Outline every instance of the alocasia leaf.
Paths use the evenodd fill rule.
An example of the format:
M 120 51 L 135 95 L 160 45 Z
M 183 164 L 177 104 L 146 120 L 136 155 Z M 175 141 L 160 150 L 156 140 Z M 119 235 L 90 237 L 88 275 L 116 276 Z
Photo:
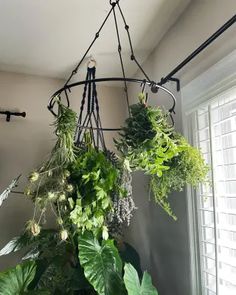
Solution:
M 114 244 L 113 240 L 103 240 L 101 244 L 99 242 L 90 232 L 86 232 L 79 240 L 79 257 L 81 266 L 84 268 L 84 272 L 85 276 L 94 288 L 97 291 L 99 295 L 124 295 L 125 291 L 124 286 L 121 275 L 122 271 L 122 262 L 119 256 L 118 251 Z
M 125 264 L 124 271 L 125 269 L 124 279 L 125 285 L 128 292 L 128 295 L 158 295 L 158 293 L 154 286 L 152 285 L 152 281 L 150 275 L 146 272 L 144 272 L 144 273 L 141 284 L 140 283 L 137 271 L 135 269 L 131 264 Z
M 34 278 L 36 271 L 36 266 L 35 262 L 29 261 L 26 262 L 21 264 L 16 266 L 17 267 L 7 270 L 6 272 L 0 273 L 0 295 L 6 295 L 27 294 L 28 290 L 27 289 L 29 285 Z

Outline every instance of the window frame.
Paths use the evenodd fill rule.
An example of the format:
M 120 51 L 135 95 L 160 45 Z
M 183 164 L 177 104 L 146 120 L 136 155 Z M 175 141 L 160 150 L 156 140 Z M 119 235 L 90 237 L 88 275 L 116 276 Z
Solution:
M 195 111 L 201 107 L 215 100 L 217 95 L 222 95 L 226 92 L 230 91 L 231 88 L 236 87 L 236 75 L 235 71 L 236 63 L 236 49 L 234 51 L 209 69 L 182 88 L 181 94 L 183 129 L 184 134 L 193 145 L 196 145 L 195 136 L 194 132 L 196 131 L 196 118 Z M 199 224 L 200 213 L 196 190 L 195 190 L 188 186 L 187 189 L 187 199 L 188 221 L 189 240 L 191 283 L 191 295 L 202 295 L 203 285 L 203 278 L 201 264 L 201 234 Z

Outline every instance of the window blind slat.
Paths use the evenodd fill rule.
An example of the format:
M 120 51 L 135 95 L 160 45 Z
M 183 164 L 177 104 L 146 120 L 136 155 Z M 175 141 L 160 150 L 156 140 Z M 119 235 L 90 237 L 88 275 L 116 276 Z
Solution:
M 197 193 L 198 208 L 199 214 L 198 213 L 199 233 L 201 236 L 199 240 L 201 251 L 200 260 L 204 295 L 236 295 L 236 93 L 233 89 L 231 94 L 223 95 L 218 97 L 205 106 L 195 112 L 195 117 L 197 118 L 196 135 L 195 141 L 202 152 L 205 160 L 210 165 L 212 186 L 201 185 Z

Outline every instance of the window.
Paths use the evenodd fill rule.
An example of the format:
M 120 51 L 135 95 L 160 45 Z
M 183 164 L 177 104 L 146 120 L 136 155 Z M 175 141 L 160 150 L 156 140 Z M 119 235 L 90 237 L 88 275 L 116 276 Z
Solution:
M 194 136 L 195 144 L 201 149 L 205 159 L 210 167 L 209 177 L 211 184 L 202 185 L 196 193 L 196 207 L 197 225 L 199 233 L 198 239 L 199 255 L 202 291 L 204 295 L 236 295 L 236 87 L 235 87 L 219 95 L 209 102 L 198 108 L 191 115 L 192 121 L 194 128 Z

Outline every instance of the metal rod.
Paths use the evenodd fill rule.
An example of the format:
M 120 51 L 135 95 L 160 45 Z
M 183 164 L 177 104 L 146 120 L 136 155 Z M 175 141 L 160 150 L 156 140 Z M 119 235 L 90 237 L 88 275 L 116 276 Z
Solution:
M 171 108 L 169 110 L 170 113 L 174 113 L 176 103 L 176 99 L 173 93 L 169 90 L 163 86 L 158 84 L 158 83 L 148 81 L 140 79 L 131 78 L 115 77 L 109 77 L 107 78 L 101 78 L 91 79 L 90 82 L 91 83 L 107 82 L 114 81 L 120 81 L 132 82 L 141 84 L 145 83 L 150 86 L 153 93 L 157 93 L 156 89 L 160 89 L 164 91 L 169 94 L 172 99 L 173 103 Z M 48 104 L 48 108 L 51 113 L 55 116 L 57 116 L 57 115 L 53 110 L 54 103 L 54 99 L 59 96 L 64 91 L 80 85 L 84 85 L 88 82 L 86 80 L 84 81 L 80 81 L 70 84 L 66 85 L 62 88 L 55 92 L 50 99 Z
M 140 64 L 137 60 L 135 56 L 132 42 L 131 37 L 129 30 L 129 26 L 126 21 L 124 14 L 119 4 L 119 0 L 117 4 L 118 7 L 122 18 L 125 26 L 125 30 L 126 30 L 129 42 L 131 53 L 131 57 L 130 57 L 132 61 L 134 61 L 140 70 L 149 82 L 151 82 L 151 81 L 147 74 L 144 70 Z
M 202 51 L 207 47 L 224 32 L 233 25 L 236 21 L 236 15 L 235 15 L 230 19 L 221 27 L 211 36 L 195 50 L 184 60 L 167 75 L 167 76 L 161 79 L 163 80 L 159 83 L 162 85 L 164 84 L 173 78 L 174 75 L 178 72 L 187 64 L 194 58 Z
M 4 111 L 0 111 L 0 114 L 6 115 L 6 121 L 9 122 L 12 115 L 13 116 L 17 116 L 26 117 L 26 112 L 18 112 Z
M 115 81 L 120 82 L 124 81 L 131 82 L 139 83 L 140 84 L 145 82 L 147 85 L 151 86 L 155 85 L 158 88 L 162 89 L 173 97 L 173 95 L 168 89 L 161 85 L 157 83 L 148 81 L 141 79 L 132 78 L 114 77 L 108 77 L 104 78 L 100 78 L 92 79 L 90 81 L 92 84 L 93 82 L 97 83 L 104 82 L 108 82 Z M 67 89 L 70 89 L 77 86 L 86 84 L 86 81 L 79 81 L 74 83 L 66 85 L 57 91 L 52 95 L 52 99 L 53 98 L 57 96 L 61 93 Z
M 84 130 L 89 129 L 91 129 L 97 131 L 95 130 L 100 131 L 120 131 L 123 129 L 119 128 L 109 128 L 95 127 L 91 127 L 93 128 L 86 126 L 78 126 L 79 129 L 86 129 Z

